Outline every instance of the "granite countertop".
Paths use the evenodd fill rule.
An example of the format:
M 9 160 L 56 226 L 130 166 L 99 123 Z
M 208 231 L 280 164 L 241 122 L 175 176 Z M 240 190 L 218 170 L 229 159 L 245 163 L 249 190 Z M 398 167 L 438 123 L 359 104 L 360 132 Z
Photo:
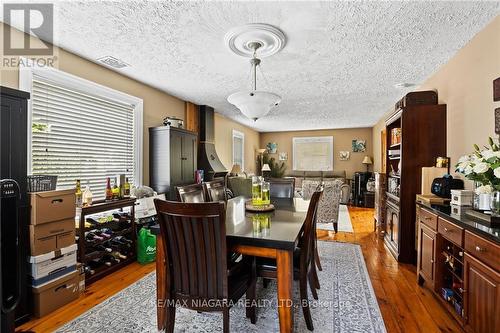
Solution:
M 471 219 L 464 215 L 459 215 L 451 214 L 451 207 L 448 205 L 431 205 L 418 202 L 417 201 L 417 205 L 430 211 L 441 217 L 446 220 L 487 239 L 500 245 L 500 228 L 491 228 L 486 225 Z

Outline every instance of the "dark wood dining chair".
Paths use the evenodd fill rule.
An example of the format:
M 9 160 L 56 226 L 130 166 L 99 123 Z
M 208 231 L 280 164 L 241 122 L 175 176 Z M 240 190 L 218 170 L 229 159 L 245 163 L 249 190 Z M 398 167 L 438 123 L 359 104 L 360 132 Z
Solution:
M 227 201 L 227 195 L 225 183 L 225 179 L 223 178 L 219 178 L 208 182 L 203 183 L 203 184 L 205 191 L 205 196 L 207 200 L 207 201 L 214 202 L 223 201 Z
M 295 182 L 295 178 L 290 177 L 290 178 L 269 178 L 270 188 L 270 198 L 294 198 Z
M 200 184 L 193 184 L 189 185 L 181 186 L 176 187 L 177 193 L 177 197 L 178 201 L 186 203 L 199 203 L 206 202 L 205 192 L 203 186 Z
M 315 238 L 316 228 L 316 217 L 319 201 L 323 193 L 323 188 L 321 185 L 313 194 L 310 201 L 302 233 L 300 237 L 298 246 L 294 252 L 293 260 L 294 270 L 294 279 L 299 279 L 301 305 L 306 323 L 307 328 L 312 331 L 314 329 L 311 315 L 309 307 L 309 302 L 307 288 L 308 283 L 314 298 L 319 299 L 316 292 L 315 273 L 315 267 L 314 256 L 316 237 Z M 266 279 L 277 279 L 277 269 L 275 260 L 266 258 L 258 258 L 256 268 L 257 276 Z
M 158 307 L 158 311 L 165 311 L 165 323 L 158 323 L 159 330 L 164 330 L 168 333 L 174 332 L 176 306 L 182 306 L 200 312 L 208 312 L 219 311 L 223 312 L 223 333 L 229 333 L 229 309 L 246 293 L 248 301 L 246 315 L 255 324 L 255 263 L 242 260 L 239 267 L 228 270 L 226 255 L 225 205 L 221 202 L 213 203 L 182 203 L 155 199 L 154 203 L 159 216 L 160 232 L 163 241 L 161 250 L 165 255 L 164 272 L 159 273 L 165 277 L 165 283 L 157 286 L 159 295 L 165 295 L 165 299 L 158 299 L 158 304 L 163 304 L 163 308 Z

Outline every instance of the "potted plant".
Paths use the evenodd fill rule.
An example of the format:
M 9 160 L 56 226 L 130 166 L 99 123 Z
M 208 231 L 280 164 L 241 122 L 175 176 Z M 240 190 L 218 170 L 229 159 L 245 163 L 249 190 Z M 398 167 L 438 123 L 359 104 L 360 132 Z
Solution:
M 474 152 L 469 155 L 465 155 L 461 157 L 456 165 L 456 171 L 463 174 L 468 179 L 476 183 L 475 193 L 479 198 L 479 203 L 478 208 L 481 210 L 493 210 L 492 214 L 499 215 L 500 213 L 500 146 L 494 142 L 491 136 L 488 141 L 489 146 L 485 146 L 481 149 L 476 143 L 474 146 Z

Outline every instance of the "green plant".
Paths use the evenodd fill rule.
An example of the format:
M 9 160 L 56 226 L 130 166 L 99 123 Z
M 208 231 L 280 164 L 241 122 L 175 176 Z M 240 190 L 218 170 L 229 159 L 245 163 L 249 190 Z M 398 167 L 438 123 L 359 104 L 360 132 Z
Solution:
M 285 163 L 283 162 L 277 162 L 275 158 L 274 157 L 270 157 L 269 154 L 264 154 L 263 157 L 263 164 L 268 164 L 271 170 L 270 173 L 270 177 L 273 178 L 283 178 L 287 168 Z

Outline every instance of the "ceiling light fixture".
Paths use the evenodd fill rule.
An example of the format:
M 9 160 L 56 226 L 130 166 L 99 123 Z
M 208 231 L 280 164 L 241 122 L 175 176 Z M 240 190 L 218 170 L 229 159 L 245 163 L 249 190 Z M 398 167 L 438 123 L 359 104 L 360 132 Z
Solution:
M 283 48 L 285 43 L 285 38 L 283 33 L 278 29 L 269 25 L 261 24 L 251 24 L 231 30 L 226 36 L 226 42 L 231 50 L 238 55 L 243 56 L 251 56 L 250 63 L 252 67 L 252 87 L 250 91 L 241 91 L 232 94 L 227 98 L 228 102 L 234 105 L 247 117 L 255 121 L 260 118 L 268 114 L 272 108 L 278 106 L 281 101 L 281 97 L 274 93 L 265 91 L 257 90 L 257 66 L 261 64 L 261 59 L 257 58 L 257 51 L 262 56 L 269 56 L 277 52 Z

